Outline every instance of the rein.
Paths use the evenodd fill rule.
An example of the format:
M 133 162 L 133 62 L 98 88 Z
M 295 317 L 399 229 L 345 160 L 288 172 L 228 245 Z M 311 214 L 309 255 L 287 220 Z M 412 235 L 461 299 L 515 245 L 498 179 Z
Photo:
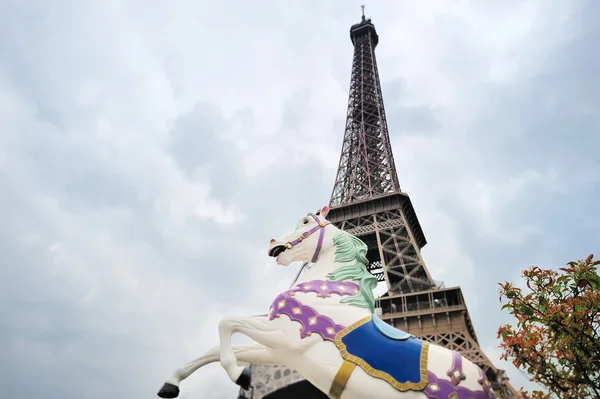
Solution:
M 310 262 L 304 262 L 300 269 L 299 270 L 291 285 L 290 284 L 290 289 L 294 287 L 294 286 L 298 280 L 301 274 L 305 269 L 309 263 Z
M 299 278 L 301 274 L 305 269 L 309 262 L 304 262 L 303 264 L 296 275 L 289 289 L 292 289 L 295 285 Z M 251 316 L 254 317 L 266 317 L 270 314 L 266 313 L 268 314 L 262 314 Z

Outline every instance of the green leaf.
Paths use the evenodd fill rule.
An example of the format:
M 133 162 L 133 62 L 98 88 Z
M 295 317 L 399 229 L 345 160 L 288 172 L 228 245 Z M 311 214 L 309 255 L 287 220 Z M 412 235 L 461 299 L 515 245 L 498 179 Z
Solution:
M 506 341 L 507 336 L 508 338 L 508 334 L 507 330 L 503 330 L 501 334 L 504 341 L 505 339 Z
M 543 313 L 545 313 L 547 310 L 546 306 L 544 305 L 540 305 L 540 311 Z
M 532 308 L 526 305 L 523 306 L 523 311 L 526 315 L 530 316 L 534 314 L 534 312 Z
M 560 294 L 561 292 L 561 287 L 559 286 L 555 286 L 553 290 L 555 292 L 553 293 Z
M 574 307 L 575 312 L 581 312 L 582 308 L 582 306 L 578 304 L 577 303 Z

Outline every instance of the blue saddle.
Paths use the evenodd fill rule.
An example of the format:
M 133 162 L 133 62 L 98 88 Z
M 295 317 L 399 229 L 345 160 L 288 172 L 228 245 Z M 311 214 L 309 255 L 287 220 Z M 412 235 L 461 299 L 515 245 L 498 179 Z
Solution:
M 414 390 L 423 390 L 427 384 L 427 366 L 428 344 L 412 335 L 392 327 L 373 314 L 346 328 L 336 335 L 335 342 L 339 349 L 341 354 L 344 359 L 355 364 L 360 367 L 368 374 L 375 378 L 383 379 L 395 388 L 401 391 Z

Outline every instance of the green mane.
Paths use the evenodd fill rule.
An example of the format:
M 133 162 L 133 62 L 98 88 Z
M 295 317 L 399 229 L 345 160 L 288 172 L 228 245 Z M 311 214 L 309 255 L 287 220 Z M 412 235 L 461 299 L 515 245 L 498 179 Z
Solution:
M 330 281 L 338 282 L 345 280 L 354 280 L 359 282 L 360 289 L 360 293 L 355 296 L 343 298 L 340 302 L 355 306 L 368 308 L 374 313 L 375 300 L 373 292 L 377 285 L 377 280 L 367 269 L 368 261 L 366 257 L 368 249 L 367 245 L 362 241 L 356 237 L 345 232 L 342 232 L 333 238 L 335 249 L 335 262 L 346 263 L 350 264 L 341 267 L 327 276 Z

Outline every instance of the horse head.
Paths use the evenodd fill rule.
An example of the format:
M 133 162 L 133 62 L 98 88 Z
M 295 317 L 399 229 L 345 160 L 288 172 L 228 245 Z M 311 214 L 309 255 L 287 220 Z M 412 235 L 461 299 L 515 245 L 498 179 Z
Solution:
M 325 206 L 316 214 L 310 213 L 299 220 L 296 225 L 295 230 L 277 239 L 271 239 L 268 251 L 269 256 L 276 258 L 278 264 L 285 266 L 297 261 L 306 262 L 316 262 L 320 254 L 332 248 L 334 244 L 333 237 L 341 231 L 326 219 L 330 207 Z

